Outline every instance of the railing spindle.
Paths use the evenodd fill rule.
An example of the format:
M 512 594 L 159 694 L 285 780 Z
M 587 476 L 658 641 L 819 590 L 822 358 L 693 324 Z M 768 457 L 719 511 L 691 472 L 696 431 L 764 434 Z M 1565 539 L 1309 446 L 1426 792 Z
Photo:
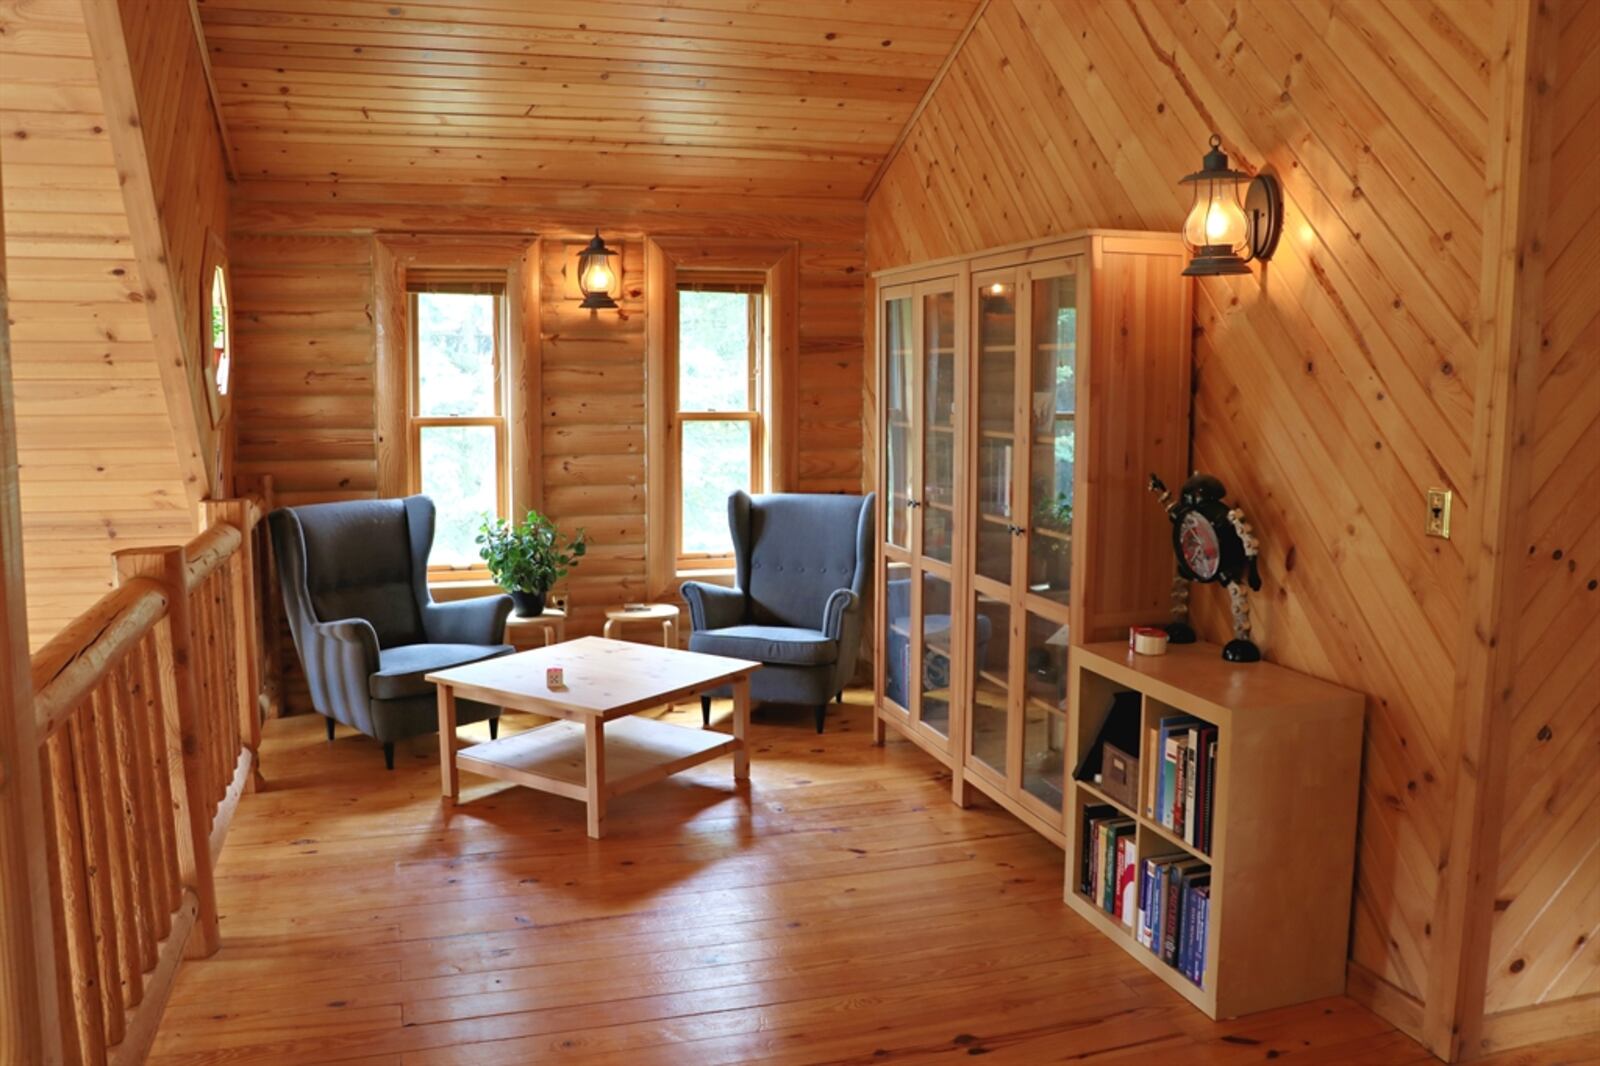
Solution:
M 163 703 L 168 764 L 181 766 L 184 788 L 174 790 L 180 883 L 194 888 L 199 905 L 189 951 L 192 956 L 207 957 L 215 953 L 219 945 L 215 889 L 209 850 L 211 805 L 202 798 L 206 769 L 203 747 L 204 730 L 197 678 L 202 663 L 197 660 L 184 548 L 130 549 L 115 554 L 121 578 L 147 577 L 161 584 L 169 599 L 167 618 L 158 628 L 164 691 L 173 697 Z
M 76 723 L 68 722 L 46 741 L 40 757 L 46 786 L 44 794 L 52 896 L 58 901 L 53 925 L 59 984 L 63 1004 L 71 1003 L 70 1017 L 64 1019 L 63 1041 L 67 1044 L 68 1060 L 98 1066 L 105 1062 L 105 1034 L 99 965 L 89 899 L 87 860 L 80 816 L 79 785 L 72 752 Z
M 93 705 L 77 713 L 69 733 L 77 788 L 78 818 L 84 844 L 89 906 L 96 957 L 104 1044 L 110 1046 L 120 1042 L 124 1032 L 124 1024 L 120 961 L 111 886 L 112 877 L 104 821 L 104 785 Z

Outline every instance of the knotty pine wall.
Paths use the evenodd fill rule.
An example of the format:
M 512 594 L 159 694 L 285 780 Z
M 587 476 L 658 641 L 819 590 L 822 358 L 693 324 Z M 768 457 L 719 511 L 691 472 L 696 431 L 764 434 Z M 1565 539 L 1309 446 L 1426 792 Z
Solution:
M 108 131 L 108 113 L 80 0 L 0 0 L 0 128 L 7 257 L 30 639 L 35 648 L 113 586 L 112 550 L 185 541 L 196 532 L 195 497 L 170 417 L 147 298 L 151 285 L 136 254 L 119 166 Z
M 1472 437 L 1484 326 L 1485 225 L 1498 223 L 1490 149 L 1493 99 L 1507 91 L 1517 5 L 1468 0 L 1447 4 L 1380 2 L 992 0 L 869 201 L 868 266 L 873 270 L 1091 226 L 1177 229 L 1189 204 L 1176 180 L 1196 168 L 1212 130 L 1243 169 L 1274 171 L 1285 186 L 1289 218 L 1275 259 L 1248 277 L 1197 282 L 1194 466 L 1220 475 L 1262 535 L 1264 592 L 1255 597 L 1256 632 L 1269 658 L 1369 693 L 1351 987 L 1419 1032 L 1435 957 L 1434 907 L 1449 849 L 1455 763 L 1450 754 L 1467 572 L 1460 542 L 1422 536 L 1425 489 L 1454 487 L 1456 529 L 1472 523 Z M 1552 779 L 1563 816 L 1536 832 L 1542 806 L 1528 795 L 1521 820 L 1507 824 L 1506 850 L 1526 860 L 1510 876 L 1534 895 L 1499 916 L 1492 1005 L 1528 1003 L 1538 990 L 1594 991 L 1597 953 L 1576 932 L 1594 927 L 1594 788 Z M 1595 574 L 1592 506 L 1582 519 L 1558 506 L 1595 495 L 1592 413 L 1586 450 L 1573 438 L 1583 419 L 1554 414 L 1536 465 L 1550 486 L 1530 560 L 1567 552 L 1561 581 L 1529 581 L 1529 609 L 1559 625 L 1553 606 Z M 1524 756 L 1509 770 L 1515 796 L 1539 769 L 1592 761 L 1593 697 L 1565 705 L 1566 745 L 1520 733 Z M 1592 238 L 1552 268 L 1552 286 L 1569 301 L 1596 248 Z M 1594 187 L 1592 124 L 1585 145 L 1557 162 L 1565 181 Z M 1520 942 L 1555 951 L 1537 970 L 1557 983 L 1509 975 Z M 1224 596 L 1198 597 L 1200 625 L 1211 639 L 1230 634 Z M 1593 119 L 1592 90 L 1561 89 L 1567 129 Z M 1593 5 L 1581 5 L 1571 38 L 1570 49 L 1594 49 Z M 1592 384 L 1593 321 L 1572 309 L 1554 316 L 1568 339 L 1587 329 Z M 1552 371 L 1548 404 L 1567 402 L 1574 390 Z M 1583 821 L 1588 850 L 1552 838 Z M 1551 892 L 1570 873 L 1588 873 L 1565 901 Z M 1546 666 L 1560 651 L 1536 641 L 1529 660 Z M 1569 661 L 1552 684 L 1574 682 L 1585 670 Z M 1562 233 L 1589 215 L 1566 212 Z M 1593 604 L 1583 630 L 1593 648 Z
M 179 350 L 169 353 L 182 360 L 194 430 L 205 465 L 208 492 L 216 497 L 225 482 L 225 454 L 220 450 L 226 436 L 212 422 L 203 371 L 212 336 L 205 317 L 209 304 L 208 243 L 226 244 L 229 188 L 224 151 L 203 67 L 204 61 L 186 5 L 168 0 L 118 0 L 162 238 L 162 253 L 170 281 Z
M 1536 253 L 1544 266 L 1534 335 L 1536 356 L 1524 379 L 1530 425 L 1527 481 L 1515 504 L 1520 521 L 1506 603 L 1515 673 L 1504 756 L 1507 762 L 1504 813 L 1496 838 L 1498 862 L 1485 991 L 1487 1051 L 1496 1050 L 1495 1023 L 1529 1007 L 1562 1003 L 1600 1019 L 1600 814 L 1600 780 L 1592 761 L 1600 743 L 1600 534 L 1595 520 L 1600 488 L 1600 283 L 1595 279 L 1600 238 L 1600 192 L 1596 192 L 1600 105 L 1600 5 L 1576 0 L 1546 0 L 1539 31 L 1555 40 L 1548 68 L 1537 72 L 1548 87 L 1535 104 L 1536 161 L 1533 197 L 1542 204 Z
M 237 473 L 243 482 L 271 473 L 280 504 L 292 504 L 374 496 L 378 487 L 373 274 L 374 233 L 519 234 L 542 238 L 540 325 L 543 393 L 536 405 L 540 422 L 528 428 L 543 475 L 543 508 L 567 528 L 586 526 L 596 545 L 568 583 L 577 632 L 599 632 L 605 608 L 645 597 L 646 370 L 643 235 L 795 240 L 799 248 L 798 491 L 853 492 L 861 490 L 864 206 L 854 201 L 713 197 L 643 191 L 243 181 L 235 189 L 230 242 L 238 326 Z M 596 226 L 623 251 L 625 293 L 620 311 L 592 314 L 560 296 L 566 242 L 582 240 Z

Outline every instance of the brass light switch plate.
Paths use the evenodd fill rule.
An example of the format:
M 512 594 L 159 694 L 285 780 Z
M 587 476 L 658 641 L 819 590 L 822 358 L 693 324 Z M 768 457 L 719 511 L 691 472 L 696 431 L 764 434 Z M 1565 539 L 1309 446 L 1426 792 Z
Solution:
M 1428 536 L 1449 539 L 1451 528 L 1451 510 L 1453 498 L 1453 490 L 1438 488 L 1430 488 L 1426 493 L 1427 513 L 1425 524 L 1425 531 Z

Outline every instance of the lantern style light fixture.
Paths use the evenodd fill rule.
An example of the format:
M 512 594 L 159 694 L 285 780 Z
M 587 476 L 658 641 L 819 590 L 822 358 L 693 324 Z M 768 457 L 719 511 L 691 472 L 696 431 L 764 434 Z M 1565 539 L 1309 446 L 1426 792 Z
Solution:
M 617 253 L 607 247 L 597 230 L 593 238 L 578 258 L 578 286 L 583 295 L 581 307 L 585 309 L 616 309 L 618 305 L 608 292 L 617 277 L 614 262 Z
M 1182 228 L 1182 237 L 1193 256 L 1184 276 L 1248 275 L 1250 260 L 1269 260 L 1275 249 L 1283 223 L 1281 188 L 1272 175 L 1259 175 L 1250 181 L 1242 206 L 1238 196 L 1238 186 L 1250 176 L 1230 168 L 1228 156 L 1221 149 L 1221 138 L 1214 133 L 1200 170 L 1183 178 L 1180 184 L 1193 186 L 1194 201 Z

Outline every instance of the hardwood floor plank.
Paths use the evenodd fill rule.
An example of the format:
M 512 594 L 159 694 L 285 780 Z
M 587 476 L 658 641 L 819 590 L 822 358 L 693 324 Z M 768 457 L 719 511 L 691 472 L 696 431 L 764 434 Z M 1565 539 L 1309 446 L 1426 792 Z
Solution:
M 745 795 L 727 790 L 726 767 L 716 762 L 621 799 L 606 840 L 586 838 L 581 804 L 465 776 L 466 805 L 448 812 L 438 803 L 436 748 L 428 737 L 404 746 L 391 774 L 364 737 L 327 742 L 315 716 L 269 722 L 262 746 L 269 789 L 244 797 L 217 871 L 224 945 L 214 958 L 187 962 L 180 973 L 150 1061 L 161 1066 L 326 1063 L 438 1066 L 555 1061 L 654 1063 L 925 1061 L 954 1054 L 1029 1065 L 1067 1060 L 1256 1063 L 1274 1049 L 1309 1063 L 1419 1061 L 1423 1050 L 1347 998 L 1212 1024 L 1061 903 L 1061 852 L 994 807 L 954 808 L 948 775 L 908 745 L 870 746 L 865 694 L 855 693 L 820 739 L 800 714 L 758 714 L 753 729 L 752 785 Z M 680 725 L 698 723 L 698 706 L 663 714 Z

